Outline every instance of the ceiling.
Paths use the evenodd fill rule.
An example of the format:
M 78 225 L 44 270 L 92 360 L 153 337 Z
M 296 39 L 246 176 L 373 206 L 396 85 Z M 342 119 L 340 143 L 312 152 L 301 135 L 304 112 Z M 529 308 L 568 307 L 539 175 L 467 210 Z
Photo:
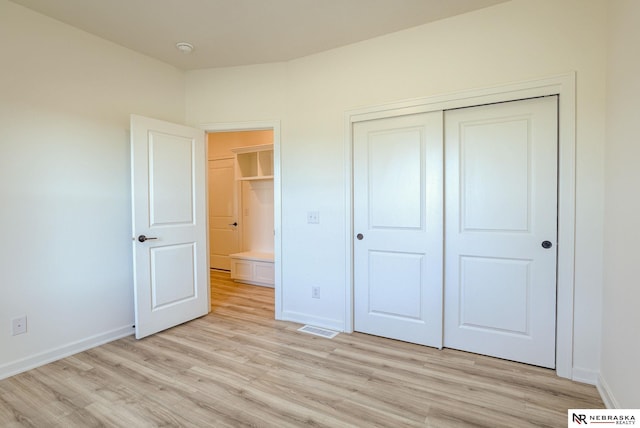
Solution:
M 233 66 L 284 61 L 297 58 L 490 6 L 508 0 L 107 0 L 10 0 L 13 2 L 123 46 L 170 64 L 182 70 Z M 175 43 L 184 41 L 196 46 L 191 54 L 186 55 L 176 50 Z

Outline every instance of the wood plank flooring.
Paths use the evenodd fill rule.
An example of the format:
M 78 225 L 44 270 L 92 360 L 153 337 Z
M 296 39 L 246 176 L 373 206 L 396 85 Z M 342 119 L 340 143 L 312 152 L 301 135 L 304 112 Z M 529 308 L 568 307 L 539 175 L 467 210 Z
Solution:
M 603 404 L 594 387 L 559 378 L 550 370 L 446 349 L 442 351 L 362 334 L 341 334 L 331 340 L 297 332 L 298 324 L 273 320 L 273 289 L 239 284 L 230 281 L 227 274 L 212 272 L 212 312 L 207 316 L 139 341 L 130 336 L 13 377 L 0 381 L 0 427 L 145 427 L 174 426 L 197 427 L 297 427 L 304 426 L 327 427 L 475 427 L 566 427 L 568 408 L 602 408 Z

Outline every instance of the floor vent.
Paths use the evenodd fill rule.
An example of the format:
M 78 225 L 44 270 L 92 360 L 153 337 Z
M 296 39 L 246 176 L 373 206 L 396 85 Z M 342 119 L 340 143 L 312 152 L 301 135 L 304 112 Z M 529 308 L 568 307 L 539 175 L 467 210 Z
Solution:
M 338 332 L 318 327 L 306 325 L 298 329 L 298 331 L 330 339 L 334 338 L 334 337 L 340 333 Z

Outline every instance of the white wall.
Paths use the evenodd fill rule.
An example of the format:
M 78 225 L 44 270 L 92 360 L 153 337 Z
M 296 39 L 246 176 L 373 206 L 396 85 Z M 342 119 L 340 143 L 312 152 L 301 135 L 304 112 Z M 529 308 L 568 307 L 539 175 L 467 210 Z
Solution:
M 344 325 L 346 278 L 345 167 L 344 112 L 352 108 L 549 76 L 575 70 L 577 74 L 576 240 L 574 377 L 595 383 L 600 363 L 603 221 L 603 203 L 605 111 L 606 0 L 514 0 L 493 7 L 285 63 L 192 72 L 187 73 L 187 119 L 191 124 L 276 119 L 282 120 L 282 273 L 283 315 L 288 318 L 338 328 Z M 306 211 L 320 211 L 321 224 L 312 226 L 306 223 Z M 312 285 L 322 286 L 322 299 L 311 299 Z
M 250 121 L 267 121 L 281 118 L 284 114 L 286 87 L 286 63 L 273 63 L 262 65 L 199 70 L 188 72 L 188 79 L 186 103 L 186 114 L 188 123 L 194 126 L 203 124 Z
M 173 121 L 184 121 L 184 74 L 174 68 L 105 41 L 4 0 L 0 0 L 0 192 L 2 198 L 0 246 L 0 378 L 58 356 L 130 332 L 133 318 L 129 150 L 129 113 L 136 113 Z M 28 316 L 28 334 L 11 337 L 10 318 Z
M 269 253 L 274 253 L 274 185 L 273 180 L 241 181 L 242 215 L 242 233 L 243 241 L 241 251 L 255 251 Z
M 640 126 L 638 119 L 638 101 L 640 97 L 640 56 L 638 52 L 638 41 L 640 37 L 640 3 L 636 0 L 617 0 L 610 2 L 609 24 L 608 91 L 607 113 L 605 242 L 603 301 L 603 330 L 600 387 L 610 406 L 624 408 L 640 408 L 640 313 L 638 306 L 640 295 L 638 264 L 640 257 L 640 230 L 637 225 L 640 211 L 640 145 L 638 141 Z

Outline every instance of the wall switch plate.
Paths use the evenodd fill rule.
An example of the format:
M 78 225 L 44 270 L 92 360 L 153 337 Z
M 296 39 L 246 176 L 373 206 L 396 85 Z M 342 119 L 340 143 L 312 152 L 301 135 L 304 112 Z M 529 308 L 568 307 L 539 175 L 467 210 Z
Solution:
M 320 288 L 319 286 L 315 286 L 313 287 L 312 288 L 312 298 L 319 299 L 320 297 Z
M 28 317 L 24 316 L 23 317 L 15 318 L 11 320 L 12 330 L 12 335 L 18 335 L 23 334 L 27 332 L 27 318 Z
M 310 224 L 318 224 L 320 223 L 319 218 L 319 212 L 317 211 L 310 211 L 308 212 L 307 213 L 307 223 Z

